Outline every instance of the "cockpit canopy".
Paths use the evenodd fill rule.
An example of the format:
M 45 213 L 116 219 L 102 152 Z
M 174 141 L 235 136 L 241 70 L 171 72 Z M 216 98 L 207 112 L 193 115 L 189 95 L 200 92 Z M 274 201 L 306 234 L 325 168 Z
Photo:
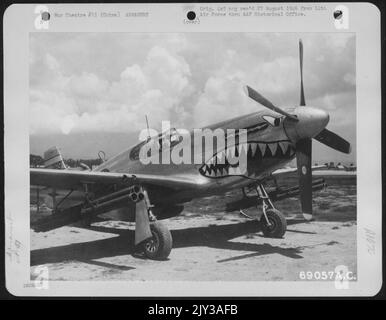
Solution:
M 153 149 L 157 149 L 161 152 L 164 149 L 168 149 L 172 148 L 183 140 L 182 135 L 174 128 L 165 131 L 161 133 L 156 136 L 151 137 L 135 146 L 131 151 L 129 156 L 131 160 L 139 160 L 139 154 L 141 147 L 148 143 L 155 144 L 155 148 Z

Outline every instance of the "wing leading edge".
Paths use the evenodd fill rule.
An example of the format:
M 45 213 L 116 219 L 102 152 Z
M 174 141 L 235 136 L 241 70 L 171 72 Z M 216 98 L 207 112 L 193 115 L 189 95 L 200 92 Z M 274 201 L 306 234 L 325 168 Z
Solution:
M 188 188 L 196 188 L 206 183 L 205 181 L 193 176 L 172 176 L 138 174 L 131 174 L 104 172 L 84 171 L 63 170 L 49 169 L 40 169 L 30 168 L 30 184 L 34 186 L 42 186 L 66 189 L 83 190 L 83 186 L 86 184 L 115 184 L 125 186 L 137 184 L 145 185 L 152 185 L 168 187 L 173 189 Z
M 289 175 L 295 172 L 297 172 L 298 169 L 296 168 L 285 168 L 281 169 L 278 169 L 273 172 L 272 173 L 271 175 L 275 177 L 279 177 Z M 325 168 L 328 166 L 324 165 L 315 165 L 317 166 L 312 166 L 311 169 L 312 171 Z

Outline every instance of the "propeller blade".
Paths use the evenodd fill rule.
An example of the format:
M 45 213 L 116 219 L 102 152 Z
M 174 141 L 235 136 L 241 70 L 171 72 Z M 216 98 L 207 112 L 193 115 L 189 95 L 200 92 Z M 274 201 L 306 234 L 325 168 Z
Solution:
M 306 106 L 304 93 L 303 78 L 303 46 L 301 38 L 299 41 L 299 50 L 300 68 L 300 77 L 301 83 L 300 102 L 300 106 Z
M 296 147 L 297 168 L 299 180 L 300 199 L 302 211 L 303 215 L 306 220 L 312 220 L 312 178 L 311 161 L 312 143 L 312 139 L 302 139 L 297 142 Z
M 281 109 L 275 106 L 268 100 L 251 87 L 247 86 L 245 86 L 245 90 L 247 95 L 252 99 L 269 109 L 274 111 L 287 117 L 292 120 L 297 121 L 299 120 L 295 117 L 297 116 L 292 115 Z
M 350 143 L 342 138 L 336 134 L 326 129 L 323 129 L 318 135 L 313 138 L 324 144 L 334 149 L 343 153 L 349 154 L 351 151 L 351 147 Z

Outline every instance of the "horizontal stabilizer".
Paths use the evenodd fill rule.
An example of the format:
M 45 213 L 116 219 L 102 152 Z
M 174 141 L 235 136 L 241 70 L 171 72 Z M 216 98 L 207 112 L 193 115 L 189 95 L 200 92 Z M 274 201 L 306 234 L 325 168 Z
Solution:
M 63 159 L 59 149 L 55 146 L 51 148 L 44 152 L 44 166 L 45 168 L 56 169 L 66 169 L 66 167 Z

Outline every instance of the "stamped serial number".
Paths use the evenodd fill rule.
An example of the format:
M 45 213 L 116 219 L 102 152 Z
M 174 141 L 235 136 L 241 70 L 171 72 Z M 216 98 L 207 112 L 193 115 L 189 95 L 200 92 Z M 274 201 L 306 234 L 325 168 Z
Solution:
M 337 281 L 335 280 L 344 281 L 353 281 L 357 280 L 355 274 L 351 271 L 349 271 L 347 267 L 343 268 L 336 268 L 335 270 L 327 271 L 300 271 L 299 274 L 299 279 L 302 280 L 328 280 Z
M 233 315 L 237 314 L 237 305 L 214 305 L 210 304 L 212 305 L 193 305 L 193 308 L 192 315 L 195 315 L 199 317 L 205 315 L 224 315 L 229 314 Z

